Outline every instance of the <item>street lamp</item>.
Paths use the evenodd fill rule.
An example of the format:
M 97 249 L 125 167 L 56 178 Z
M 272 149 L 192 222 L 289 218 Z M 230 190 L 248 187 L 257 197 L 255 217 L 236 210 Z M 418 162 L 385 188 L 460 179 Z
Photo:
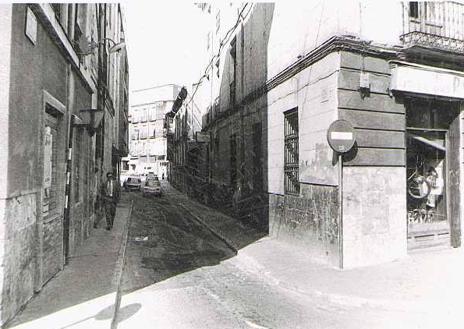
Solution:
M 111 39 L 106 37 L 97 42 L 93 41 L 94 40 L 89 41 L 85 36 L 81 36 L 81 37 L 78 42 L 80 53 L 80 54 L 84 56 L 89 55 L 94 53 L 95 49 L 97 49 L 98 48 L 100 44 L 105 44 L 107 40 L 110 44 L 110 46 L 108 50 L 109 53 L 114 53 L 119 51 L 124 48 L 125 48 L 126 44 L 124 40 L 118 43 Z

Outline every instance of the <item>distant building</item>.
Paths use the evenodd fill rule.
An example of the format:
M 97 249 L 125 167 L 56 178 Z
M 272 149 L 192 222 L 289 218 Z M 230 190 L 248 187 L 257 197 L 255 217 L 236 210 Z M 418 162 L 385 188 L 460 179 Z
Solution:
M 123 158 L 123 170 L 128 173 L 145 174 L 152 172 L 160 177 L 167 176 L 168 165 L 167 154 L 167 148 L 165 116 L 171 109 L 175 99 L 181 87 L 173 84 L 165 85 L 132 91 L 131 97 L 130 118 L 129 130 L 130 136 L 129 157 Z
M 175 122 L 189 121 L 189 115 L 203 115 L 203 129 L 195 131 L 195 126 L 183 125 L 172 142 L 173 154 L 184 154 L 172 164 L 173 170 L 183 162 L 188 170 L 176 170 L 178 188 L 247 222 L 268 226 L 270 236 L 304 247 L 313 260 L 346 268 L 385 262 L 406 256 L 409 250 L 433 246 L 461 246 L 463 226 L 463 207 L 462 114 L 464 99 L 464 39 L 463 2 L 350 2 L 311 0 L 294 6 L 283 3 L 199 5 L 211 27 L 206 32 L 204 75 L 189 95 L 182 110 L 174 118 Z M 338 154 L 328 145 L 328 127 L 337 119 L 348 120 L 355 132 L 342 136 L 357 139 L 353 149 L 339 161 Z M 195 138 L 200 133 L 201 141 Z
M 58 4 L 0 4 L 0 79 L 2 83 L 0 90 L 0 172 L 0 326 L 12 318 L 24 304 L 64 267 L 69 258 L 91 233 L 96 214 L 95 208 L 98 184 L 108 171 L 118 175 L 119 159 L 127 154 L 128 80 L 128 65 L 124 42 L 124 16 L 118 4 Z

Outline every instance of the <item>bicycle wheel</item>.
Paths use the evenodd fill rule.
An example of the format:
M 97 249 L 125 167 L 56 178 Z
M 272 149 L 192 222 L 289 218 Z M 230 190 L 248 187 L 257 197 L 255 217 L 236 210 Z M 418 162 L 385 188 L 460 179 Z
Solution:
M 431 186 L 429 182 L 422 176 L 417 176 L 408 180 L 408 195 L 414 199 L 423 199 L 427 197 L 430 193 L 431 191 Z

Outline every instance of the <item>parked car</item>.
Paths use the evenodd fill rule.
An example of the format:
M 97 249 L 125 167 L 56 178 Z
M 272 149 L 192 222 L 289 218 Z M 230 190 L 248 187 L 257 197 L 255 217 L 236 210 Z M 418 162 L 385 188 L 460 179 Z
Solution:
M 160 181 L 156 178 L 148 178 L 145 182 L 142 187 L 142 192 L 144 197 L 145 196 L 154 195 L 160 197 L 162 194 L 161 186 Z
M 131 176 L 132 177 L 128 177 L 124 183 L 124 187 L 125 191 L 140 191 L 141 189 L 141 180 L 139 177 Z

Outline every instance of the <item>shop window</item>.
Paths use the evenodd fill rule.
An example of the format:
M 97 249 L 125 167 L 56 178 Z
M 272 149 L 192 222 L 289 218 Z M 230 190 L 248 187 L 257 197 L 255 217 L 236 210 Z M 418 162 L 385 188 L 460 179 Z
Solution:
M 298 112 L 296 108 L 285 113 L 284 124 L 284 189 L 286 194 L 299 194 L 299 152 L 298 145 L 299 141 L 298 118 Z
M 419 239 L 436 235 L 444 236 L 449 233 L 449 221 L 447 199 L 447 179 L 450 171 L 457 170 L 449 166 L 453 152 L 447 148 L 450 142 L 449 131 L 451 124 L 456 121 L 459 113 L 457 103 L 422 99 L 408 99 L 406 103 L 407 143 L 406 159 L 407 163 L 406 173 L 407 179 L 407 205 L 408 235 L 414 243 Z

